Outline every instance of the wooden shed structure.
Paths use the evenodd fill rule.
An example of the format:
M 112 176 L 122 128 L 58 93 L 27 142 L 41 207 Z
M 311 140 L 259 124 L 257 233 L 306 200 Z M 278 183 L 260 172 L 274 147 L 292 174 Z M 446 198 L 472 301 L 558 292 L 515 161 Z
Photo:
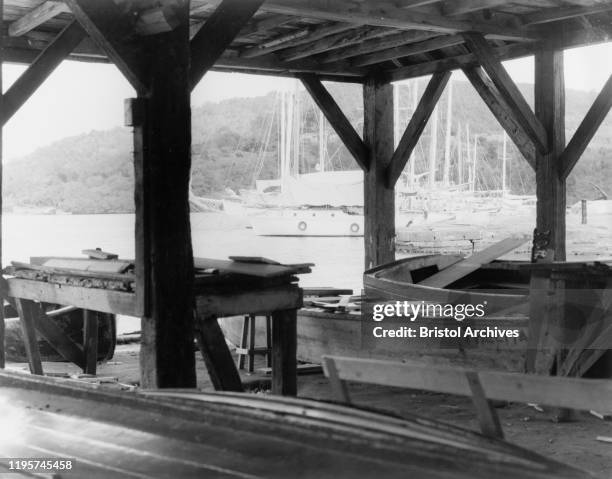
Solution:
M 571 140 L 565 139 L 563 49 L 608 41 L 612 32 L 612 0 L 71 0 L 3 0 L 2 61 L 28 63 L 29 67 L 2 97 L 2 124 L 6 123 L 43 81 L 64 59 L 114 63 L 134 87 L 138 98 L 126 102 L 126 123 L 134 128 L 137 294 L 144 328 L 141 358 L 143 387 L 191 387 L 196 384 L 193 351 L 193 258 L 190 235 L 188 189 L 190 170 L 190 92 L 209 70 L 295 77 L 301 80 L 365 174 L 365 264 L 368 268 L 394 259 L 394 186 L 453 70 L 462 70 L 536 173 L 538 203 L 536 259 L 565 261 L 565 181 L 612 105 L 612 78 L 608 81 Z M 393 89 L 390 82 L 429 74 L 433 75 L 396 149 L 393 140 Z M 323 80 L 363 84 L 364 135 L 355 131 L 324 85 Z M 530 108 L 501 61 L 535 55 L 535 109 Z

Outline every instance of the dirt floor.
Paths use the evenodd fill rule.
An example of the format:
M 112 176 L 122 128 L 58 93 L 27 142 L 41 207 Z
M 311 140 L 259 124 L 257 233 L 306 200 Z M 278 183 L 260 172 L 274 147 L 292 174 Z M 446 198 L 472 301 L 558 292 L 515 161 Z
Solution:
M 540 412 L 529 406 L 518 404 L 505 404 L 497 409 L 507 440 L 538 453 L 589 471 L 603 478 L 612 478 L 612 444 L 595 440 L 597 436 L 612 437 L 612 421 L 604 421 L 586 413 L 575 413 L 572 422 L 557 423 L 553 421 L 553 411 Z M 355 404 L 390 412 L 400 416 L 406 413 L 417 414 L 469 429 L 478 429 L 470 399 L 447 395 L 358 384 L 350 385 L 351 398 Z M 116 378 L 120 384 L 133 385 L 139 382 L 138 357 L 139 346 L 135 344 L 118 345 L 114 359 L 98 367 L 98 376 Z M 330 400 L 331 396 L 328 382 L 322 374 L 309 374 L 299 376 L 299 397 Z M 244 374 L 242 379 L 247 387 L 261 392 L 269 383 L 269 377 L 264 374 Z M 45 373 L 62 373 L 77 374 L 81 372 L 76 366 L 65 363 L 46 363 L 44 367 Z M 198 386 L 203 389 L 212 389 L 203 361 L 198 354 L 197 366 Z M 8 363 L 9 368 L 27 370 L 27 363 Z

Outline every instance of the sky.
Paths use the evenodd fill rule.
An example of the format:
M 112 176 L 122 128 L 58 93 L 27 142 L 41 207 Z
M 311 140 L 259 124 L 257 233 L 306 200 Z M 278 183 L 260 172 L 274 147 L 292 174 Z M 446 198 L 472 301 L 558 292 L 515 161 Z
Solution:
M 92 130 L 104 130 L 123 125 L 123 99 L 136 96 L 134 91 L 114 65 L 85 63 L 67 61 L 60 65 L 5 126 L 3 136 L 4 160 L 10 161 L 65 137 L 86 133 Z M 192 93 L 192 108 L 209 101 L 217 102 L 228 98 L 261 96 L 271 91 L 293 88 L 293 80 L 263 76 L 209 72 Z M 565 54 L 565 79 L 567 88 L 589 91 L 599 91 L 612 72 L 612 62 L 602 62 L 603 58 L 612 59 L 612 43 L 567 50 Z M 505 62 L 505 66 L 514 80 L 520 83 L 533 83 L 533 57 Z M 4 64 L 3 69 L 3 79 L 5 92 L 26 68 L 20 65 Z M 453 73 L 453 80 L 466 80 L 461 73 Z

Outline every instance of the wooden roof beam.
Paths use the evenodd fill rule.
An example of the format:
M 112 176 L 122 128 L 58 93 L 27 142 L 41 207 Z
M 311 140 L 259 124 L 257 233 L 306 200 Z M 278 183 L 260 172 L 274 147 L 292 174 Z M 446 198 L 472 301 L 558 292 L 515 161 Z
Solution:
M 526 132 L 532 140 L 537 150 L 545 154 L 549 148 L 547 135 L 546 131 L 523 96 L 495 53 L 494 49 L 480 33 L 471 32 L 463 34 L 467 45 L 470 50 L 475 56 L 497 88 L 515 117 L 524 127 Z
M 515 117 L 500 93 L 481 67 L 463 68 L 464 73 L 474 88 L 511 139 L 533 169 L 535 170 L 535 149 L 532 141 L 526 134 L 521 124 Z
M 70 11 L 68 7 L 63 1 L 53 0 L 48 0 L 30 11 L 20 18 L 11 23 L 8 28 L 8 32 L 9 36 L 20 36 L 34 29 L 40 25 L 60 14 L 65 13 Z
M 114 2 L 101 2 L 97 0 L 65 0 L 76 19 L 92 39 L 119 69 L 138 93 L 148 92 L 148 79 L 143 60 L 147 56 L 143 54 L 142 46 L 135 42 L 134 27 Z
M 390 49 L 375 52 L 370 54 L 355 58 L 350 61 L 351 65 L 358 67 L 362 67 L 412 55 L 424 53 L 464 43 L 462 35 L 444 35 L 419 42 L 408 44 Z
M 1 125 L 5 124 L 23 105 L 55 69 L 81 42 L 86 36 L 86 31 L 74 20 L 60 32 L 56 39 L 45 48 L 36 58 L 33 62 L 11 86 L 3 96 L 3 100 Z
M 560 157 L 562 179 L 566 179 L 569 175 L 586 149 L 588 145 L 612 108 L 612 76 L 611 74 L 603 88 L 597 97 Z
M 369 151 L 362 139 L 355 130 L 338 105 L 331 95 L 318 78 L 313 75 L 303 75 L 300 78 L 306 89 L 319 107 L 346 147 L 351 153 L 362 170 L 368 171 L 369 167 Z
M 354 24 L 338 23 L 337 24 L 314 27 L 307 30 L 302 30 L 274 39 L 270 42 L 265 43 L 253 48 L 249 48 L 241 53 L 240 56 L 246 58 L 251 58 L 267 54 L 275 51 L 292 47 L 316 41 L 329 36 L 345 32 L 356 28 Z
M 554 9 L 551 11 L 545 10 L 524 15 L 521 18 L 523 25 L 535 25 L 553 22 L 584 16 L 602 13 L 612 10 L 612 2 L 603 2 L 597 5 L 582 7 L 580 6 Z
M 357 3 L 344 0 L 339 0 L 332 2 L 324 0 L 310 0 L 298 3 L 288 0 L 267 0 L 264 9 L 281 14 L 286 14 L 326 20 L 400 29 L 433 31 L 443 33 L 455 33 L 467 31 L 477 31 L 488 34 L 500 39 L 519 40 L 531 40 L 540 38 L 539 34 L 492 23 L 469 19 L 455 19 L 440 15 L 435 15 L 394 7 L 387 4 L 383 6 L 371 1 L 366 1 Z
M 202 27 L 191 40 L 191 60 L 190 83 L 192 90 L 206 73 L 215 63 L 263 3 L 263 0 L 224 0 L 215 10 Z
M 435 73 L 430 80 L 406 128 L 387 168 L 387 188 L 393 188 L 405 167 L 411 154 L 419 140 L 423 131 L 451 76 L 451 72 L 447 72 Z
M 442 6 L 442 13 L 445 15 L 461 15 L 478 11 L 494 8 L 508 3 L 507 0 L 445 0 Z

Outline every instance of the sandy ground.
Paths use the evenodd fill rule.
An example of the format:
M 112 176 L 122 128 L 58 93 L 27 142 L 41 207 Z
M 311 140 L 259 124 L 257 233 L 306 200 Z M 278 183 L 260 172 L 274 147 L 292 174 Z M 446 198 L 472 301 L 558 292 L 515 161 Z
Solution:
M 497 409 L 507 440 L 548 457 L 582 468 L 605 478 L 612 478 L 612 443 L 597 442 L 596 436 L 612 436 L 612 421 L 603 421 L 587 413 L 575 413 L 572 422 L 556 423 L 552 420 L 553 415 L 550 411 L 540 412 L 528 406 L 519 404 L 509 404 Z M 399 415 L 407 413 L 417 414 L 469 429 L 479 429 L 470 399 L 453 396 L 358 384 L 350 385 L 351 398 L 355 404 L 390 412 Z M 139 380 L 138 359 L 138 344 L 118 345 L 114 359 L 98 367 L 98 376 L 115 377 L 122 384 L 137 384 Z M 322 374 L 311 374 L 299 376 L 299 397 L 330 400 L 331 396 L 328 382 Z M 259 390 L 269 384 L 269 377 L 258 373 L 250 375 L 245 373 L 242 378 L 247 387 Z M 81 372 L 76 366 L 65 363 L 44 363 L 45 372 L 65 372 L 76 375 Z M 203 361 L 198 353 L 197 358 L 198 386 L 203 389 L 212 389 Z M 9 363 L 8 367 L 27 370 L 27 365 L 22 363 Z

